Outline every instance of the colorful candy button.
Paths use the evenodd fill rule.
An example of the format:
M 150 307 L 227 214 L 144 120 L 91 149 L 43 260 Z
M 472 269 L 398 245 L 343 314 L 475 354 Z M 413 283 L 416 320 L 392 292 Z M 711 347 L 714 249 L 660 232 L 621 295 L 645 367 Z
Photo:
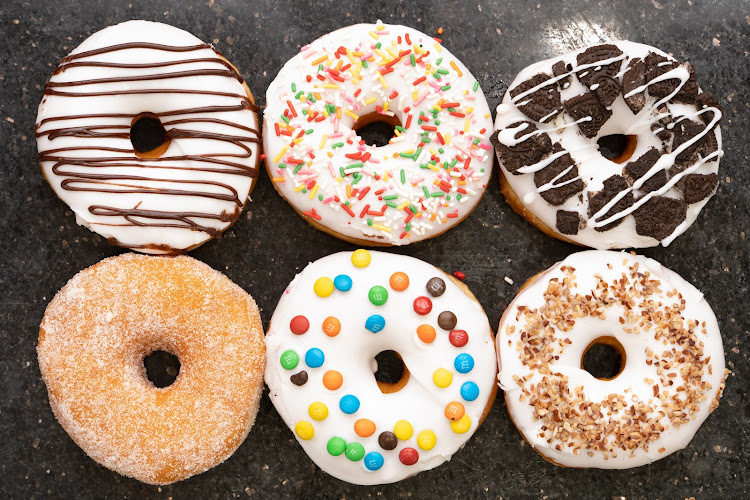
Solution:
M 354 251 L 351 258 L 353 264 L 357 267 L 362 268 L 366 267 L 370 264 L 371 260 L 371 254 L 367 250 L 361 249 L 357 249 L 359 250 Z
M 308 379 L 308 373 L 304 370 L 292 375 L 290 378 L 290 380 L 293 384 L 297 386 L 301 386 L 307 383 Z
M 464 346 L 468 343 L 469 337 L 466 331 L 462 330 L 452 330 L 449 335 L 449 342 L 454 346 L 459 348 Z
M 399 454 L 399 460 L 405 465 L 410 466 L 415 464 L 418 462 L 419 456 L 418 452 L 413 448 L 408 447 L 401 450 Z
M 472 356 L 465 353 L 457 355 L 454 361 L 454 366 L 456 370 L 460 373 L 469 373 L 473 369 L 474 365 L 474 360 Z
M 299 361 L 299 356 L 294 350 L 288 350 L 281 354 L 280 362 L 283 368 L 287 370 L 294 369 L 298 365 Z
M 323 383 L 326 388 L 330 390 L 336 390 L 340 388 L 343 383 L 343 377 L 341 373 L 334 370 L 330 370 L 325 373 L 323 377 Z
M 422 342 L 426 343 L 430 343 L 434 341 L 436 337 L 436 330 L 431 325 L 423 324 L 416 328 L 418 337 Z
M 382 330 L 385 326 L 385 320 L 383 316 L 375 314 L 368 317 L 365 324 L 365 328 L 371 332 L 376 333 Z
M 333 283 L 335 288 L 340 291 L 344 292 L 348 292 L 352 287 L 353 282 L 351 277 L 347 275 L 343 274 L 335 277 Z
M 369 290 L 368 297 L 371 303 L 377 306 L 381 306 L 385 304 L 388 298 L 388 292 L 384 287 L 380 286 L 374 286 Z
M 433 277 L 428 281 L 426 285 L 426 289 L 430 295 L 434 297 L 438 297 L 444 294 L 446 290 L 446 286 L 445 281 L 438 277 Z
M 365 455 L 365 451 L 363 445 L 359 443 L 354 442 L 346 444 L 345 455 L 349 460 L 354 461 L 358 461 L 362 459 Z
M 382 449 L 389 451 L 396 448 L 398 444 L 398 440 L 394 433 L 389 431 L 385 431 L 380 434 L 378 438 L 378 443 Z
M 325 358 L 323 351 L 317 348 L 311 348 L 306 352 L 305 357 L 305 362 L 309 367 L 313 368 L 317 368 L 323 365 Z
M 301 335 L 308 331 L 309 327 L 309 321 L 305 316 L 299 315 L 293 318 L 290 322 L 290 329 L 293 333 L 297 335 Z
M 427 315 L 432 309 L 432 303 L 429 298 L 424 296 L 420 296 L 415 299 L 413 305 L 415 312 L 420 315 Z
M 462 434 L 466 432 L 470 429 L 471 425 L 471 420 L 468 414 L 464 414 L 459 420 L 450 422 L 451 428 L 454 432 L 458 434 Z
M 460 393 L 464 400 L 469 401 L 475 401 L 479 394 L 479 389 L 476 383 L 472 382 L 466 382 L 461 386 Z
M 444 411 L 446 418 L 452 421 L 456 421 L 461 419 L 465 413 L 465 409 L 463 405 L 459 402 L 454 401 L 447 404 Z
M 337 336 L 340 332 L 341 328 L 341 324 L 339 320 L 332 316 L 328 316 L 324 321 L 322 325 L 323 332 L 329 337 L 333 337 Z
M 395 423 L 393 432 L 398 439 L 403 441 L 407 440 L 411 438 L 413 434 L 413 427 L 408 421 L 404 420 L 400 420 Z
M 379 470 L 383 466 L 384 462 L 384 458 L 380 453 L 376 452 L 370 452 L 365 456 L 364 461 L 365 466 L 368 470 L 373 471 Z
M 344 395 L 340 400 L 339 404 L 341 411 L 347 414 L 353 414 L 358 410 L 360 406 L 360 402 L 358 398 L 352 395 Z
M 323 297 L 327 297 L 331 295 L 334 290 L 334 283 L 330 278 L 326 277 L 322 277 L 315 281 L 314 286 L 314 291 L 318 296 Z
M 368 419 L 360 419 L 355 422 L 354 427 L 355 432 L 361 437 L 368 437 L 374 434 L 376 427 L 375 423 Z
M 308 407 L 308 412 L 311 418 L 317 421 L 321 421 L 326 419 L 328 415 L 328 408 L 324 403 L 320 402 L 314 402 Z
M 418 446 L 422 449 L 426 451 L 432 449 L 436 445 L 437 437 L 433 431 L 429 430 L 424 430 L 418 434 L 417 441 Z
M 442 311 L 438 316 L 438 320 L 437 320 L 439 327 L 445 330 L 449 331 L 454 329 L 457 324 L 457 317 L 453 312 L 449 311 Z
M 295 430 L 296 434 L 301 438 L 299 439 L 307 440 L 311 440 L 314 436 L 314 429 L 312 425 L 308 422 L 304 421 L 300 421 L 295 425 Z
M 443 368 L 438 368 L 433 374 L 433 381 L 437 387 L 442 388 L 446 388 L 451 385 L 453 376 L 451 372 Z
M 345 440 L 339 437 L 332 437 L 327 444 L 327 450 L 331 456 L 339 456 L 345 452 L 346 448 L 346 444 Z
M 409 285 L 409 279 L 407 274 L 402 272 L 397 272 L 392 274 L 389 280 L 389 283 L 392 289 L 396 291 L 403 291 L 407 289 Z

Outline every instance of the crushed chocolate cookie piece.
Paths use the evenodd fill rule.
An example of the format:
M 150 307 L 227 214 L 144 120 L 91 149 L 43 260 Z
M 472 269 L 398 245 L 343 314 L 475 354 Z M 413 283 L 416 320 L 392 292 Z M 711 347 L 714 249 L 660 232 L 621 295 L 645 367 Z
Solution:
M 654 82 L 656 78 L 678 67 L 678 63 L 654 52 L 650 52 L 646 57 L 644 61 L 646 66 L 646 80 L 649 84 L 647 89 L 650 96 L 658 98 L 662 98 L 671 94 L 681 82 L 677 78 Z
M 594 63 L 619 57 L 624 53 L 616 46 L 612 44 L 600 44 L 589 48 L 576 56 L 577 66 L 589 65 Z M 584 69 L 576 73 L 577 78 L 585 85 L 589 88 L 596 83 L 596 76 L 607 76 L 614 78 L 620 70 L 622 63 L 622 59 L 602 66 L 595 66 Z
M 514 139 L 519 139 L 524 136 L 530 136 L 514 146 L 509 147 L 501 143 L 498 139 L 499 130 L 493 133 L 490 139 L 498 154 L 499 159 L 503 167 L 514 175 L 521 175 L 517 171 L 522 167 L 535 164 L 551 151 L 552 147 L 552 143 L 548 134 L 544 133 L 539 134 L 535 133 L 538 129 L 535 125 L 529 122 L 516 122 L 505 128 L 515 128 L 522 124 L 527 124 L 527 127 L 520 130 L 514 135 Z
M 668 142 L 672 137 L 672 132 L 668 128 L 663 125 L 659 123 L 653 123 L 650 128 L 653 133 L 663 142 Z
M 689 104 L 694 104 L 699 91 L 699 87 L 697 83 L 696 73 L 696 69 L 694 65 L 690 63 L 687 63 L 683 66 L 688 70 L 689 78 L 684 84 L 678 92 L 672 99 L 672 101 Z
M 707 107 L 717 108 L 723 116 L 724 111 L 723 108 L 710 92 L 702 92 L 696 96 L 695 103 L 698 110 L 701 110 Z M 713 112 L 707 112 L 709 111 L 699 114 L 702 121 L 707 124 L 713 119 Z
M 566 65 L 563 61 L 557 61 L 552 67 L 553 75 L 556 77 L 567 74 L 567 76 L 563 77 L 557 81 L 559 88 L 562 89 L 568 88 L 571 80 L 570 72 L 572 71 L 572 66 L 569 64 Z
M 616 99 L 620 94 L 622 90 L 621 84 L 617 78 L 612 77 L 605 75 L 596 75 L 594 78 L 594 83 L 591 88 L 594 93 L 604 107 L 608 107 L 612 105 Z
M 690 174 L 686 176 L 681 184 L 681 188 L 683 195 L 684 202 L 689 205 L 701 201 L 714 193 L 718 185 L 718 176 L 714 173 L 709 174 Z
M 678 117 L 675 121 L 675 125 L 673 129 L 674 139 L 672 146 L 672 151 L 675 152 L 684 144 L 691 141 L 697 136 L 702 135 L 699 139 L 694 142 L 678 155 L 675 161 L 682 164 L 689 163 L 694 163 L 697 159 L 696 152 L 700 149 L 708 134 L 704 133 L 706 127 L 702 123 Z
M 624 176 L 614 175 L 603 182 L 603 190 L 596 193 L 589 192 L 589 199 L 588 214 L 590 219 L 622 191 L 630 187 Z M 603 221 L 623 211 L 632 206 L 635 200 L 632 191 L 623 196 L 604 216 L 599 217 L 598 221 Z M 596 231 L 601 232 L 609 230 L 619 225 L 625 218 L 620 218 L 604 226 L 595 228 Z
M 612 115 L 612 111 L 605 108 L 594 94 L 589 91 L 583 94 L 572 98 L 564 103 L 566 112 L 577 121 L 590 116 L 591 120 L 585 121 L 578 123 L 579 128 L 584 136 L 588 138 L 594 138 L 603 125 Z
M 569 198 L 584 189 L 585 184 L 579 177 L 578 169 L 570 154 L 566 153 L 553 161 L 547 166 L 541 170 L 534 173 L 534 181 L 537 188 L 554 181 L 553 186 L 561 186 L 544 190 L 539 193 L 542 198 L 550 204 L 554 206 L 558 206 L 562 204 Z M 559 153 L 565 150 L 559 143 L 555 143 L 552 150 L 552 154 Z M 566 172 L 563 176 L 557 177 Z
M 660 157 L 659 151 L 655 148 L 651 148 L 636 160 L 628 162 L 623 169 L 623 175 L 631 185 L 637 180 L 644 176 L 655 164 Z M 667 183 L 667 171 L 661 170 L 653 175 L 641 186 L 640 191 L 649 192 L 659 189 Z
M 552 78 L 548 75 L 540 73 L 525 81 L 510 90 L 510 95 L 520 111 L 533 120 L 541 122 L 542 120 L 549 121 L 563 109 L 561 102 L 560 93 L 556 85 L 552 84 L 543 86 L 534 92 L 516 100 L 517 96 L 531 89 L 541 85 L 546 81 Z
M 572 211 L 558 210 L 556 214 L 556 228 L 559 233 L 569 235 L 576 235 L 580 228 L 582 220 L 578 212 Z
M 662 240 L 673 234 L 674 230 L 685 220 L 687 205 L 683 200 L 659 196 L 655 196 L 649 200 L 643 205 L 633 212 L 636 224 L 636 233 L 643 236 L 650 236 L 658 240 Z
M 646 84 L 646 65 L 644 61 L 639 58 L 635 58 L 629 62 L 628 68 L 623 77 L 622 88 L 624 97 L 634 90 Z M 645 91 L 642 91 L 629 97 L 624 98 L 626 103 L 633 113 L 636 114 L 642 110 L 645 105 L 646 101 Z
M 701 157 L 704 158 L 710 155 L 715 152 L 719 150 L 716 134 L 713 129 L 707 133 L 698 151 Z

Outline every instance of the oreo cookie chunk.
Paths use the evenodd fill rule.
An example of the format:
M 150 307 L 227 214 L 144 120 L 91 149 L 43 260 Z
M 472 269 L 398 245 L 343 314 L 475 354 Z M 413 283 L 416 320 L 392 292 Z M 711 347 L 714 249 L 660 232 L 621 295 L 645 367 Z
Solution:
M 594 138 L 602 126 L 612 115 L 612 111 L 605 108 L 596 96 L 591 91 L 572 98 L 564 103 L 565 111 L 577 121 L 589 116 L 592 120 L 584 121 L 578 123 L 579 128 L 584 136 L 588 138 Z
M 580 179 L 578 169 L 570 154 L 566 153 L 556 159 L 543 169 L 534 173 L 534 182 L 537 188 L 549 183 L 553 182 L 552 186 L 560 186 L 545 190 L 539 193 L 542 198 L 550 204 L 554 206 L 562 205 L 568 198 L 583 190 L 585 186 L 584 182 Z M 553 146 L 552 155 L 564 151 L 564 149 L 558 142 Z
M 578 212 L 572 211 L 558 210 L 556 214 L 556 228 L 559 233 L 567 235 L 576 235 L 581 227 L 583 222 Z
M 644 61 L 638 57 L 630 61 L 627 69 L 623 77 L 622 86 L 622 90 L 623 96 L 628 96 L 628 94 L 641 87 L 646 84 L 646 65 Z M 642 110 L 646 102 L 645 89 L 628 97 L 624 97 L 625 102 L 635 115 Z
M 710 92 L 703 92 L 698 94 L 695 100 L 695 104 L 698 110 L 701 110 L 709 107 L 718 109 L 722 116 L 724 112 L 723 108 Z M 714 111 L 707 111 L 700 114 L 699 116 L 704 123 L 707 124 L 713 119 Z
M 585 68 L 576 73 L 579 81 L 591 89 L 604 107 L 609 107 L 621 92 L 622 86 L 617 76 L 622 64 L 622 60 L 618 60 L 605 65 Z M 620 57 L 623 53 L 617 46 L 610 44 L 604 44 L 591 47 L 576 56 L 578 67 L 591 65 L 599 61 L 611 60 Z
M 521 175 L 517 171 L 522 167 L 534 164 L 540 161 L 545 155 L 551 151 L 552 145 L 549 135 L 546 133 L 535 133 L 538 129 L 533 123 L 527 122 L 516 122 L 506 127 L 511 129 L 526 123 L 527 126 L 514 134 L 514 139 L 520 139 L 521 137 L 528 136 L 526 139 L 513 146 L 509 147 L 499 141 L 498 137 L 500 130 L 493 133 L 489 139 L 497 152 L 500 161 L 505 169 L 515 175 Z
M 652 237 L 658 240 L 662 240 L 670 236 L 681 223 L 685 220 L 687 205 L 683 200 L 659 196 L 655 196 L 649 200 L 633 212 L 636 224 L 636 231 L 639 235 Z
M 588 214 L 590 219 L 598 212 L 602 209 L 622 191 L 629 190 L 630 186 L 624 177 L 617 175 L 613 175 L 604 181 L 603 186 L 603 190 L 596 193 L 589 192 Z M 605 220 L 629 208 L 634 202 L 634 196 L 631 190 L 626 195 L 619 200 L 606 214 L 595 221 L 596 222 Z M 622 222 L 624 218 L 620 218 L 604 226 L 595 228 L 596 231 L 601 232 L 609 230 L 617 226 Z
M 628 162 L 623 169 L 623 175 L 630 184 L 633 184 L 651 170 L 661 156 L 656 148 L 650 148 L 647 152 L 642 155 L 636 160 Z M 667 182 L 667 171 L 661 170 L 649 178 L 640 188 L 641 191 L 646 193 L 657 190 L 664 186 Z
M 510 90 L 510 94 L 519 110 L 534 121 L 543 122 L 548 122 L 563 109 L 561 102 L 560 92 L 554 82 L 544 86 L 543 84 L 552 78 L 548 75 L 540 73 L 525 81 Z M 516 99 L 516 97 L 535 87 L 540 87 L 533 92 L 520 98 Z
M 698 93 L 698 87 L 695 72 L 695 68 L 691 63 L 684 66 L 688 70 L 689 78 L 683 85 L 679 78 L 671 78 L 653 83 L 649 83 L 648 89 L 649 95 L 660 99 L 669 96 L 681 85 L 680 89 L 672 99 L 674 101 L 690 104 L 694 103 Z M 656 53 L 650 52 L 645 59 L 646 69 L 646 81 L 651 82 L 657 78 L 677 68 L 680 65 L 676 62 Z
M 560 89 L 565 89 L 570 86 L 571 78 L 570 74 L 572 71 L 572 66 L 569 64 L 565 65 L 564 61 L 557 61 L 552 67 L 553 74 L 555 77 L 559 77 L 563 75 L 567 75 L 556 81 Z
M 709 174 L 689 174 L 678 183 L 678 187 L 683 193 L 684 202 L 689 205 L 701 201 L 714 193 L 718 185 L 718 176 L 714 173 Z
M 694 141 L 677 155 L 675 162 L 679 164 L 691 164 L 698 160 L 697 153 L 701 148 L 708 134 L 705 125 L 701 123 L 687 119 L 683 119 L 677 118 L 673 130 L 674 134 L 674 138 L 671 151 L 675 152 L 682 146 L 687 143 Z

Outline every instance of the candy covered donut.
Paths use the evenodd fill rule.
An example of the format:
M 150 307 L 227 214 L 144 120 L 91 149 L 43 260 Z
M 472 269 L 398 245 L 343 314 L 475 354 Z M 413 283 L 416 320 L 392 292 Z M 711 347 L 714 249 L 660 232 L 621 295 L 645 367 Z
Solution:
M 587 251 L 572 255 L 529 280 L 503 314 L 497 335 L 499 379 L 512 420 L 528 442 L 546 459 L 561 466 L 621 469 L 648 464 L 686 447 L 705 419 L 717 405 L 724 386 L 725 368 L 722 341 L 716 317 L 700 292 L 674 272 L 645 257 L 609 251 Z M 612 374 L 598 378 L 583 368 L 583 358 L 591 347 L 602 344 L 619 352 L 620 364 Z
M 466 67 L 436 40 L 409 27 L 379 23 L 348 26 L 319 38 L 286 63 L 267 90 L 264 117 L 264 147 L 267 169 L 277 191 L 313 226 L 351 243 L 375 246 L 402 245 L 439 235 L 465 218 L 479 202 L 490 176 L 493 161 L 489 139 L 492 129 L 491 114 L 479 84 Z M 357 131 L 374 122 L 384 122 L 394 128 L 394 136 L 384 145 L 367 144 Z
M 717 188 L 719 160 L 722 155 L 719 124 L 722 114 L 721 107 L 710 93 L 702 92 L 697 83 L 694 65 L 680 63 L 659 49 L 632 42 L 620 41 L 586 48 L 528 66 L 515 78 L 498 109 L 492 139 L 500 163 L 502 191 L 512 208 L 546 233 L 563 240 L 598 249 L 666 246 L 688 229 Z
M 354 484 L 381 484 L 395 482 L 446 462 L 472 436 L 491 407 L 497 385 L 493 335 L 481 306 L 467 288 L 435 267 L 414 258 L 386 253 L 359 250 L 330 255 L 307 266 L 286 289 L 273 315 L 266 340 L 267 350 L 266 378 L 272 402 L 309 457 L 327 473 Z
M 221 54 L 186 31 L 164 24 L 144 21 L 130 21 L 103 29 L 88 38 L 61 62 L 46 85 L 35 128 L 42 171 L 55 192 L 75 213 L 77 222 L 108 239 L 110 243 L 146 253 L 181 253 L 189 250 L 220 234 L 238 218 L 259 173 L 259 123 L 252 95 L 236 69 Z
M 169 484 L 202 472 L 226 460 L 244 440 L 254 422 L 263 385 L 265 351 L 261 321 L 257 307 L 250 296 L 224 276 L 198 261 L 185 256 L 169 258 L 127 254 L 104 260 L 74 276 L 49 304 L 41 325 L 38 347 L 39 364 L 54 415 L 73 440 L 95 461 L 119 473 L 152 484 Z M 178 373 L 171 385 L 151 383 L 144 359 L 155 351 L 166 351 L 179 358 Z

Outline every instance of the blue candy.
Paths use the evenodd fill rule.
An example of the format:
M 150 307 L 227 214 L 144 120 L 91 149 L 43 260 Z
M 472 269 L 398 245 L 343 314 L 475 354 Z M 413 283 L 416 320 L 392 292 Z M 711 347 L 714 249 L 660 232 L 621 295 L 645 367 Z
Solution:
M 317 348 L 311 348 L 306 352 L 305 357 L 305 363 L 311 368 L 317 368 L 323 365 L 325 358 L 323 351 Z
M 341 411 L 347 414 L 353 414 L 358 410 L 360 406 L 360 402 L 358 398 L 352 395 L 344 395 L 340 400 L 339 404 Z
M 372 315 L 367 318 L 365 325 L 366 329 L 374 333 L 381 331 L 385 326 L 385 320 L 382 316 L 378 315 Z
M 366 468 L 371 471 L 375 471 L 379 469 L 383 466 L 384 462 L 384 458 L 380 453 L 376 452 L 371 452 L 366 455 L 364 459 L 364 463 Z
M 343 274 L 335 277 L 334 280 L 334 287 L 340 291 L 345 292 L 349 291 L 352 287 L 353 282 L 350 276 Z
M 454 365 L 455 369 L 460 373 L 469 373 L 473 369 L 474 365 L 474 360 L 472 356 L 466 353 L 462 353 L 455 357 Z
M 477 385 L 473 382 L 466 382 L 461 386 L 460 393 L 464 400 L 469 401 L 473 401 L 478 398 L 479 393 L 479 389 Z

